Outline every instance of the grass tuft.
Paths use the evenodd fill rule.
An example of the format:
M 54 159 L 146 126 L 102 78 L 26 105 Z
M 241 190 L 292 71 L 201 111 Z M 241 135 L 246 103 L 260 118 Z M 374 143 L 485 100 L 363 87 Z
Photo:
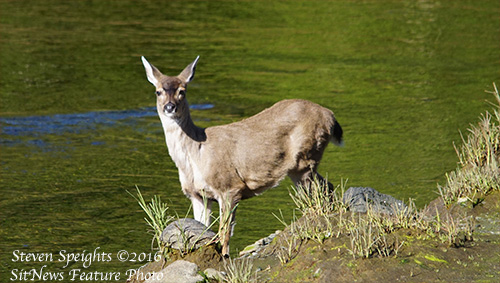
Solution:
M 347 180 L 338 185 L 332 192 L 328 186 L 328 181 L 319 180 L 315 175 L 311 183 L 306 186 L 299 185 L 297 186 L 292 186 L 289 190 L 289 194 L 299 210 L 304 215 L 310 214 L 327 216 L 340 210 L 346 210 L 346 208 L 342 201 L 342 197 L 347 183 Z
M 153 235 L 152 246 L 153 250 L 153 244 L 155 240 L 157 247 L 160 251 L 164 250 L 161 239 L 161 235 L 163 231 L 167 226 L 174 218 L 174 217 L 168 215 L 167 212 L 169 208 L 167 204 L 161 201 L 160 197 L 154 196 L 149 203 L 146 203 L 138 187 L 136 186 L 137 191 L 136 196 L 129 192 L 130 195 L 135 199 L 136 199 L 140 206 L 147 215 L 144 219 L 151 229 L 150 231 Z
M 229 258 L 224 260 L 224 267 L 226 274 L 223 281 L 230 283 L 250 283 L 257 282 L 257 278 L 256 273 L 253 272 L 253 264 L 250 258 L 234 259 Z

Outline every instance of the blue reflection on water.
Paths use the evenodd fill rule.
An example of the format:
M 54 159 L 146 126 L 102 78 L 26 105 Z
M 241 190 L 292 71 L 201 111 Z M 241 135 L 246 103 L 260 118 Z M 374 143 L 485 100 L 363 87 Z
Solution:
M 7 118 L 0 118 L 2 135 L 17 136 L 28 136 L 37 137 L 48 134 L 80 133 L 82 131 L 95 129 L 96 125 L 114 125 L 117 121 L 129 118 L 136 118 L 147 117 L 156 115 L 155 108 L 143 108 L 145 109 L 117 111 L 101 111 L 72 114 L 60 114 L 40 116 L 17 117 Z
M 5 145 L 11 145 L 21 143 L 14 137 L 24 137 L 33 138 L 27 143 L 44 147 L 45 142 L 40 137 L 50 134 L 60 135 L 63 134 L 75 134 L 90 130 L 94 130 L 98 126 L 113 126 L 118 122 L 129 121 L 134 124 L 136 118 L 151 117 L 157 115 L 155 106 L 133 110 L 113 111 L 97 111 L 84 113 L 45 115 L 36 116 L 0 118 L 0 144 Z M 214 104 L 194 104 L 189 107 L 195 110 L 205 110 L 213 108 Z M 96 141 L 92 145 L 102 145 L 102 142 Z

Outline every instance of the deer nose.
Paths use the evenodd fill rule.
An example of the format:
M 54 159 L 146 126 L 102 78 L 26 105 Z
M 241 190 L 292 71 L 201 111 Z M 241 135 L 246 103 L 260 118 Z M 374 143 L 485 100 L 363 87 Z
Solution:
M 176 107 L 176 105 L 174 103 L 170 102 L 168 103 L 164 106 L 164 110 L 168 113 L 173 113 L 175 111 Z

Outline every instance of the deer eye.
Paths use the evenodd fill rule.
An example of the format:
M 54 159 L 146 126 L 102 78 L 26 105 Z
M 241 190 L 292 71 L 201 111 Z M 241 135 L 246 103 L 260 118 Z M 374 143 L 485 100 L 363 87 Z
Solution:
M 185 96 L 186 93 L 185 90 L 179 90 L 179 95 L 181 96 Z
M 157 90 L 159 91 L 157 91 L 154 93 L 158 96 L 161 95 L 161 91 Z

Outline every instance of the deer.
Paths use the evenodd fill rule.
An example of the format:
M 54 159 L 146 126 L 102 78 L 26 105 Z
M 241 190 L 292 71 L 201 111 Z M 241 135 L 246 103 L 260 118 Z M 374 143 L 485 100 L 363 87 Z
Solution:
M 260 194 L 270 188 L 275 187 L 288 175 L 296 186 L 308 186 L 314 178 L 325 181 L 323 177 L 316 172 L 325 149 L 330 142 L 341 147 L 343 143 L 343 131 L 332 111 L 308 100 L 293 99 L 283 100 L 253 116 L 233 123 L 202 128 L 198 127 L 193 123 L 187 98 L 187 86 L 193 80 L 199 56 L 176 76 L 165 75 L 141 56 L 147 79 L 155 88 L 157 112 L 162 125 L 169 154 L 177 167 L 182 191 L 191 201 L 194 218 L 208 227 L 211 223 L 212 204 L 215 200 L 219 205 L 219 217 L 227 216 L 226 220 L 219 218 L 218 240 L 222 247 L 222 255 L 229 258 L 229 240 L 233 233 L 235 221 L 236 208 L 240 201 Z

